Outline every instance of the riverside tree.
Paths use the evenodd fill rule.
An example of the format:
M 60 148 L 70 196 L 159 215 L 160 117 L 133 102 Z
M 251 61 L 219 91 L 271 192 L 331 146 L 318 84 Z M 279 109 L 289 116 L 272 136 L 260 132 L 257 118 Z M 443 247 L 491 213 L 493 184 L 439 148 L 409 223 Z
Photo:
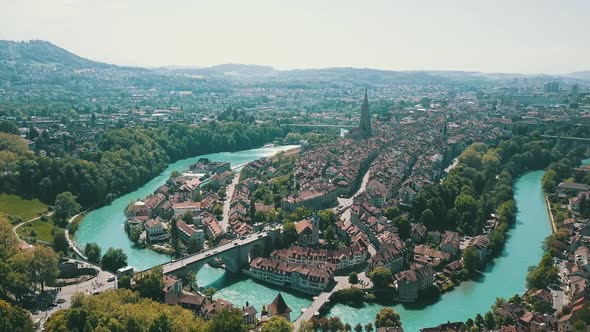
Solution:
M 63 221 L 79 212 L 81 208 L 77 201 L 75 196 L 70 192 L 63 192 L 56 197 L 54 204 L 55 211 L 55 215 L 57 219 Z
M 127 256 L 122 249 L 115 249 L 109 246 L 109 248 L 102 258 L 101 263 L 103 269 L 113 272 L 115 272 L 119 269 L 127 266 Z

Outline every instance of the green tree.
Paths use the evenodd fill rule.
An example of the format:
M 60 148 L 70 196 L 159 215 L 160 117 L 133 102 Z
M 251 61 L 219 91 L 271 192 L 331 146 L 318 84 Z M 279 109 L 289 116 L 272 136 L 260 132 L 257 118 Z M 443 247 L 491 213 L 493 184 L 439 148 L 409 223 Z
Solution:
M 18 126 L 12 121 L 5 120 L 1 120 L 3 121 L 0 121 L 0 132 L 8 133 L 9 134 L 18 135 L 20 134 Z
M 351 272 L 348 277 L 348 282 L 353 285 L 358 283 L 359 281 L 359 280 L 358 276 L 356 272 Z
M 33 252 L 32 260 L 29 267 L 32 281 L 39 283 L 43 292 L 44 290 L 44 286 L 48 283 L 53 282 L 59 274 L 58 266 L 57 266 L 59 258 L 57 254 L 50 248 L 43 246 L 37 246 Z
M 391 308 L 386 308 L 381 309 L 377 314 L 375 320 L 375 327 L 379 328 L 380 327 L 401 327 L 401 323 L 400 316 L 396 311 Z
M 475 318 L 474 322 L 476 327 L 481 330 L 484 324 L 484 320 L 482 316 L 478 313 Z
M 485 314 L 484 319 L 484 326 L 489 330 L 493 330 L 495 326 L 495 319 L 494 314 L 490 311 L 489 311 Z
M 406 216 L 398 216 L 393 219 L 394 225 L 396 226 L 398 235 L 400 236 L 400 238 L 404 240 L 409 238 L 411 231 L 411 224 Z
M 393 276 L 391 270 L 385 267 L 377 267 L 374 269 L 369 274 L 369 276 L 375 288 L 379 289 L 380 288 L 387 288 L 393 281 Z
M 261 331 L 264 332 L 289 332 L 293 331 L 293 324 L 292 324 L 284 318 L 281 316 L 275 316 L 277 315 L 270 317 L 270 320 L 263 325 Z
M 211 287 L 208 288 L 203 291 L 205 292 L 203 292 L 206 297 L 210 299 L 208 300 L 212 300 L 213 295 L 218 291 L 215 288 Z
M 556 171 L 552 169 L 551 169 L 547 171 L 546 171 L 542 178 L 542 187 L 545 192 L 549 193 L 553 193 L 555 190 L 558 184 L 559 179 L 558 175 Z
M 430 209 L 426 209 L 422 212 L 420 222 L 427 226 L 428 228 L 432 228 L 434 225 L 435 220 L 433 211 Z
M 163 296 L 162 290 L 164 286 L 163 277 L 163 271 L 161 267 L 154 267 L 148 272 L 144 274 L 136 280 L 136 288 L 139 294 L 144 297 L 157 301 L 161 301 Z
M 172 332 L 173 330 L 172 323 L 170 319 L 166 314 L 167 313 L 162 313 L 151 325 L 149 331 L 150 332 Z
M 479 255 L 475 246 L 468 246 L 463 252 L 463 263 L 465 268 L 470 274 L 474 273 L 477 269 L 479 265 Z
M 202 245 L 196 238 L 192 237 L 191 237 L 188 242 L 187 249 L 188 254 L 193 254 L 198 252 L 202 249 Z
M 573 330 L 575 332 L 586 332 L 587 330 L 587 326 L 585 322 L 581 320 L 579 320 L 574 323 Z
M 363 327 L 361 323 L 357 323 L 359 324 L 355 325 L 354 330 L 356 332 L 361 332 L 363 331 Z
M 127 266 L 127 256 L 122 249 L 116 249 L 109 247 L 105 254 L 103 256 L 101 262 L 102 268 L 109 271 L 115 272 L 119 269 Z
M 76 214 L 80 211 L 80 206 L 77 201 L 75 196 L 70 192 L 63 192 L 56 197 L 54 205 L 55 215 L 59 220 L 64 220 Z
M 212 209 L 212 213 L 219 217 L 220 216 L 223 214 L 223 208 L 221 204 L 216 204 Z
M 100 246 L 96 243 L 95 242 L 91 242 L 86 244 L 84 251 L 84 255 L 87 257 L 88 261 L 94 264 L 98 264 L 100 263 L 101 255 L 101 250 Z
M 183 214 L 182 219 L 184 221 L 188 224 L 193 224 L 193 220 L 194 220 L 192 212 L 188 211 Z
M 180 248 L 179 231 L 177 225 L 177 223 L 176 218 L 172 218 L 171 222 L 171 240 L 172 246 L 174 250 L 174 254 L 175 258 L 181 257 L 180 256 Z
M 365 327 L 365 331 L 368 332 L 373 332 L 374 328 L 373 329 L 373 324 L 370 322 L 366 324 Z
M 121 289 L 131 289 L 131 277 L 127 275 L 125 275 L 120 278 L 117 279 L 117 287 Z
M 0 331 L 21 331 L 25 332 L 34 331 L 33 323 L 28 313 L 19 307 L 13 306 L 7 302 L 0 300 Z
M 282 243 L 284 247 L 288 247 L 292 245 L 293 243 L 297 242 L 297 234 L 295 226 L 295 223 L 291 222 L 286 222 L 283 224 L 282 239 Z
M 540 262 L 538 266 L 530 266 L 526 277 L 527 287 L 531 288 L 542 289 L 555 282 L 558 280 L 558 269 L 553 264 L 553 259 L 549 253 L 545 253 Z
M 225 332 L 230 331 L 243 332 L 247 331 L 247 327 L 243 324 L 241 311 L 237 309 L 223 309 L 209 321 L 209 332 Z
M 384 215 L 388 220 L 392 220 L 400 215 L 400 211 L 398 207 L 396 205 L 385 210 Z
M 54 236 L 53 243 L 53 247 L 56 252 L 62 252 L 64 255 L 67 254 L 69 247 L 69 243 L 66 237 L 65 230 L 61 228 L 56 227 L 55 229 L 54 227 L 53 238 Z

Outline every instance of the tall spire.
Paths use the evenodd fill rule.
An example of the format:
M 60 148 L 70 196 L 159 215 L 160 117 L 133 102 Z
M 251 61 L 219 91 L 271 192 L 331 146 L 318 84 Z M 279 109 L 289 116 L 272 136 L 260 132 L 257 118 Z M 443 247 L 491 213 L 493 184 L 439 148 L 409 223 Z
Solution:
M 372 134 L 370 119 L 369 111 L 368 96 L 367 89 L 365 89 L 365 94 L 363 103 L 361 107 L 361 111 L 360 128 L 362 135 L 365 137 L 371 136 Z

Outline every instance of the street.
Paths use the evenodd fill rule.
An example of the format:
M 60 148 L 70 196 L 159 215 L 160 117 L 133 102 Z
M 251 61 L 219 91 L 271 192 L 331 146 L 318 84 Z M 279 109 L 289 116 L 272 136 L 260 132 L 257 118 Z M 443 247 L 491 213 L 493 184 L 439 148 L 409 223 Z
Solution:
M 63 299 L 64 302 L 46 311 L 40 311 L 36 314 L 31 315 L 33 321 L 35 322 L 40 321 L 42 327 L 48 317 L 49 317 L 58 310 L 70 308 L 71 303 L 71 299 L 74 294 L 80 292 L 87 295 L 93 294 L 116 288 L 116 280 L 109 282 L 106 280 L 114 274 L 104 271 L 97 266 L 81 261 L 77 261 L 88 267 L 92 267 L 98 270 L 99 274 L 95 277 L 81 283 L 61 287 L 61 291 L 57 292 L 56 300 Z M 46 291 L 58 289 L 55 287 L 46 287 Z

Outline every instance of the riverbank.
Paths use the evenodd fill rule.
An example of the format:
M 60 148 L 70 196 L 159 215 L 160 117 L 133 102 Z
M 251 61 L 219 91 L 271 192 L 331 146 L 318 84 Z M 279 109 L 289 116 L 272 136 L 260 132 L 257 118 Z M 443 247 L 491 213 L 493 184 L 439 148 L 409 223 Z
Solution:
M 365 303 L 358 307 L 353 307 L 342 304 L 336 304 L 327 312 L 327 316 L 336 316 L 341 317 L 342 321 L 353 326 L 359 323 L 366 324 L 374 321 L 376 313 L 384 307 L 391 307 L 399 313 L 406 331 L 417 331 L 426 326 L 435 326 L 443 322 L 452 321 L 462 321 L 478 313 L 486 312 L 495 301 L 496 297 L 509 297 L 515 294 L 522 294 L 526 289 L 525 280 L 528 266 L 537 264 L 543 253 L 540 245 L 546 236 L 552 233 L 545 207 L 544 198 L 541 186 L 542 171 L 533 171 L 520 176 L 514 183 L 514 197 L 517 207 L 516 221 L 514 226 L 511 230 L 501 255 L 492 262 L 487 265 L 479 279 L 470 281 L 464 281 L 453 290 L 442 295 L 437 302 L 429 304 L 372 303 Z
M 546 207 L 547 213 L 549 217 L 552 233 L 555 233 L 557 230 L 557 226 L 555 223 L 553 214 L 551 208 L 551 204 L 549 200 L 548 196 L 545 192 L 544 194 L 545 205 Z
M 125 217 L 124 211 L 130 201 L 142 199 L 150 194 L 167 181 L 171 172 L 175 170 L 183 170 L 188 169 L 189 165 L 195 163 L 201 158 L 207 158 L 213 161 L 226 161 L 231 163 L 232 167 L 240 166 L 257 159 L 271 156 L 281 151 L 286 151 L 300 147 L 295 145 L 276 146 L 233 152 L 224 152 L 198 156 L 178 161 L 170 165 L 159 175 L 135 191 L 115 199 L 110 205 L 103 206 L 89 212 L 81 223 L 74 237 L 81 249 L 88 242 L 96 242 L 105 253 L 109 247 L 120 248 L 128 255 L 128 264 L 138 270 L 143 270 L 170 260 L 170 256 L 158 253 L 151 250 L 142 249 L 129 240 L 124 230 Z

